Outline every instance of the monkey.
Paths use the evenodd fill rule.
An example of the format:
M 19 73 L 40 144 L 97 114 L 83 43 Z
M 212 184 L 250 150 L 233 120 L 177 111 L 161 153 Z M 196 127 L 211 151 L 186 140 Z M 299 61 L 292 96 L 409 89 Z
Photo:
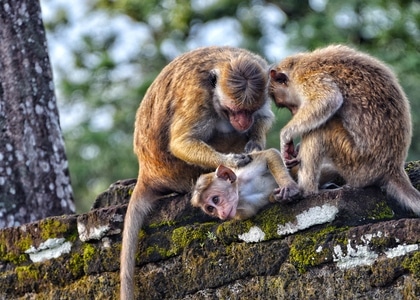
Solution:
M 263 207 L 271 202 L 282 202 L 291 200 L 299 197 L 300 192 L 297 184 L 292 178 L 282 161 L 280 153 L 277 149 L 272 148 L 267 150 L 252 152 L 250 155 L 252 159 L 250 163 L 242 167 L 236 168 L 230 168 L 223 165 L 218 166 L 215 172 L 203 174 L 199 177 L 192 191 L 191 204 L 195 207 L 199 207 L 208 215 L 224 220 L 228 220 L 232 219 L 241 220 L 246 219 L 253 216 Z
M 412 135 L 412 128 L 409 102 L 395 75 L 385 63 L 367 54 L 344 45 L 332 45 L 310 52 L 288 56 L 270 69 L 269 95 L 278 107 L 291 110 L 292 118 L 280 131 L 280 150 L 284 163 L 288 166 L 299 164 L 298 177 L 298 185 L 304 197 L 317 192 L 321 167 L 325 163 L 331 164 L 343 178 L 348 186 L 359 188 L 375 185 L 384 188 L 388 195 L 397 200 L 401 206 L 420 215 L 420 193 L 412 186 L 404 169 L 404 165 Z M 292 141 L 297 137 L 301 137 L 300 149 L 297 154 Z
M 248 153 L 265 148 L 266 135 L 274 119 L 267 91 L 269 66 L 266 61 L 260 56 L 240 48 L 215 46 L 199 48 L 178 56 L 163 69 L 148 89 L 137 111 L 136 115 L 133 144 L 139 163 L 138 179 L 130 199 L 125 217 L 122 242 L 120 277 L 121 286 L 120 293 L 121 299 L 134 299 L 134 284 L 133 279 L 138 232 L 142 226 L 147 215 L 157 200 L 170 193 L 185 194 L 190 193 L 193 182 L 202 174 L 215 169 L 220 164 L 230 167 L 237 167 L 247 164 L 251 159 Z

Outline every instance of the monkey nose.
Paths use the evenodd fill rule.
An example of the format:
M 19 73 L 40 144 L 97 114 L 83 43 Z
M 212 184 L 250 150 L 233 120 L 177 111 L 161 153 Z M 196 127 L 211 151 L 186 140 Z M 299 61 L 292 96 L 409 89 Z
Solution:
M 245 131 L 249 129 L 252 126 L 253 122 L 253 118 L 252 114 L 240 112 L 238 112 L 230 115 L 230 122 L 235 129 L 239 131 Z

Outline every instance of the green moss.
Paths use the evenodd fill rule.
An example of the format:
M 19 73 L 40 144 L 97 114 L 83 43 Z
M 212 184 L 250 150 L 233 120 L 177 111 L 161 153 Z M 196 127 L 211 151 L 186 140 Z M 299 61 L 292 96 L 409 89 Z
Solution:
M 96 252 L 96 248 L 93 245 L 89 244 L 85 244 L 84 246 L 83 253 L 83 257 L 85 261 L 89 261 L 92 260 Z
M 16 254 L 18 255 L 11 253 L 6 253 L 3 255 L 0 254 L 0 261 L 7 262 L 9 262 L 13 264 L 18 265 L 28 260 L 28 256 L 25 254 Z
M 261 229 L 265 234 L 265 240 L 269 240 L 273 238 L 277 238 L 279 237 L 277 233 L 279 223 L 280 224 L 285 224 L 289 222 L 294 222 L 295 218 L 294 214 L 291 214 L 284 211 L 284 207 L 280 205 L 274 205 L 262 213 L 259 214 L 254 218 L 255 222 Z
M 78 253 L 73 254 L 71 258 L 70 258 L 66 267 L 72 274 L 72 275 L 76 277 L 81 275 L 83 272 L 87 273 L 88 267 L 91 262 L 95 257 L 97 251 L 95 247 L 93 245 L 89 244 L 83 244 L 82 254 Z
M 160 223 L 156 223 L 152 224 L 149 225 L 150 228 L 157 228 L 167 226 L 172 227 L 170 226 L 175 226 L 176 224 L 176 222 L 172 220 L 167 220 L 169 221 L 164 221 Z
M 329 226 L 321 230 L 295 235 L 291 246 L 289 255 L 291 263 L 296 267 L 299 272 L 304 273 L 310 267 L 316 266 L 332 260 L 332 247 L 325 247 L 326 242 L 331 239 L 331 235 L 342 231 L 344 228 L 337 228 L 333 226 Z M 347 244 L 347 240 L 340 241 L 335 239 L 336 244 L 337 243 Z
M 163 258 L 167 258 L 173 255 L 172 251 L 169 250 L 165 248 L 160 247 L 156 244 L 151 246 L 146 249 L 146 254 L 147 256 L 151 256 L 155 253 L 157 253 Z
M 73 254 L 71 258 L 70 258 L 66 267 L 71 273 L 73 276 L 77 277 L 81 275 L 83 271 L 84 266 L 84 262 L 83 255 L 79 254 L 80 253 L 76 253 L 74 254 Z
M 32 280 L 38 280 L 40 276 L 39 270 L 32 265 L 28 265 L 30 266 L 20 266 L 16 267 L 15 271 L 17 275 L 19 282 L 24 282 Z
M 402 265 L 403 265 L 404 268 L 408 270 L 413 274 L 415 278 L 420 279 L 420 252 L 416 252 L 412 257 L 409 257 L 404 260 Z
M 368 218 L 374 220 L 379 220 L 390 219 L 395 216 L 391 208 L 387 205 L 386 201 L 381 201 L 377 203 L 375 209 L 374 209 L 368 213 Z
M 32 237 L 28 234 L 23 235 L 25 236 L 21 236 L 21 237 L 17 242 L 16 240 L 15 244 L 18 248 L 18 249 L 22 251 L 22 252 L 27 250 L 33 245 L 33 241 Z
M 63 233 L 66 233 L 69 229 L 67 224 L 61 222 L 56 218 L 49 218 L 51 219 L 46 219 L 41 221 L 39 224 L 40 229 L 41 233 L 41 239 L 46 240 L 50 238 L 54 238 L 63 236 Z
M 204 224 L 200 224 L 200 226 L 185 226 L 177 228 L 173 230 L 171 238 L 172 244 L 170 251 L 169 249 L 171 255 L 180 253 L 180 251 L 189 245 L 194 241 L 200 243 L 208 239 L 208 233 L 211 229 L 213 227 L 213 223 L 206 223 Z

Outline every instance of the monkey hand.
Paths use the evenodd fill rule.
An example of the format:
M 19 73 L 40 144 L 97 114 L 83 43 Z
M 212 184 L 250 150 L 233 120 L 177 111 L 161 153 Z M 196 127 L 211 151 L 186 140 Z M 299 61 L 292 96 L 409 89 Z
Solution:
M 246 165 L 252 161 L 252 157 L 248 154 L 236 154 L 230 153 L 232 154 L 227 154 L 227 159 L 225 163 L 228 166 L 232 168 L 237 168 L 242 167 Z
M 301 194 L 297 184 L 292 184 L 294 185 L 290 185 L 282 187 L 276 188 L 273 192 L 273 197 L 276 202 L 284 202 L 282 203 L 290 202 L 296 199 L 300 198 Z
M 300 144 L 298 144 L 295 148 L 293 141 L 293 140 L 289 142 L 284 145 L 282 153 L 284 154 L 282 156 L 285 164 L 288 169 L 292 168 L 300 163 L 300 158 L 298 158 L 298 154 L 300 146 Z
M 259 151 L 263 150 L 263 148 L 261 144 L 256 141 L 252 140 L 249 140 L 245 146 L 245 149 L 244 149 L 246 153 L 251 153 L 253 151 Z

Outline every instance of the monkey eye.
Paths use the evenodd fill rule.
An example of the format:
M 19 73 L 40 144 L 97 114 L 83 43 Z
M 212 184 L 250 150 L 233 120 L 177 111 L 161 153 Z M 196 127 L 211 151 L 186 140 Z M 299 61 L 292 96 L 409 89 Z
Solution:
M 285 84 L 286 86 L 288 82 L 288 78 L 286 74 L 282 73 L 277 73 L 275 76 L 275 81 L 280 84 Z
M 212 206 L 210 205 L 206 207 L 207 212 L 211 214 L 213 214 L 215 208 Z
M 216 206 L 218 204 L 220 200 L 219 197 L 220 196 L 214 196 L 212 199 L 213 202 Z

